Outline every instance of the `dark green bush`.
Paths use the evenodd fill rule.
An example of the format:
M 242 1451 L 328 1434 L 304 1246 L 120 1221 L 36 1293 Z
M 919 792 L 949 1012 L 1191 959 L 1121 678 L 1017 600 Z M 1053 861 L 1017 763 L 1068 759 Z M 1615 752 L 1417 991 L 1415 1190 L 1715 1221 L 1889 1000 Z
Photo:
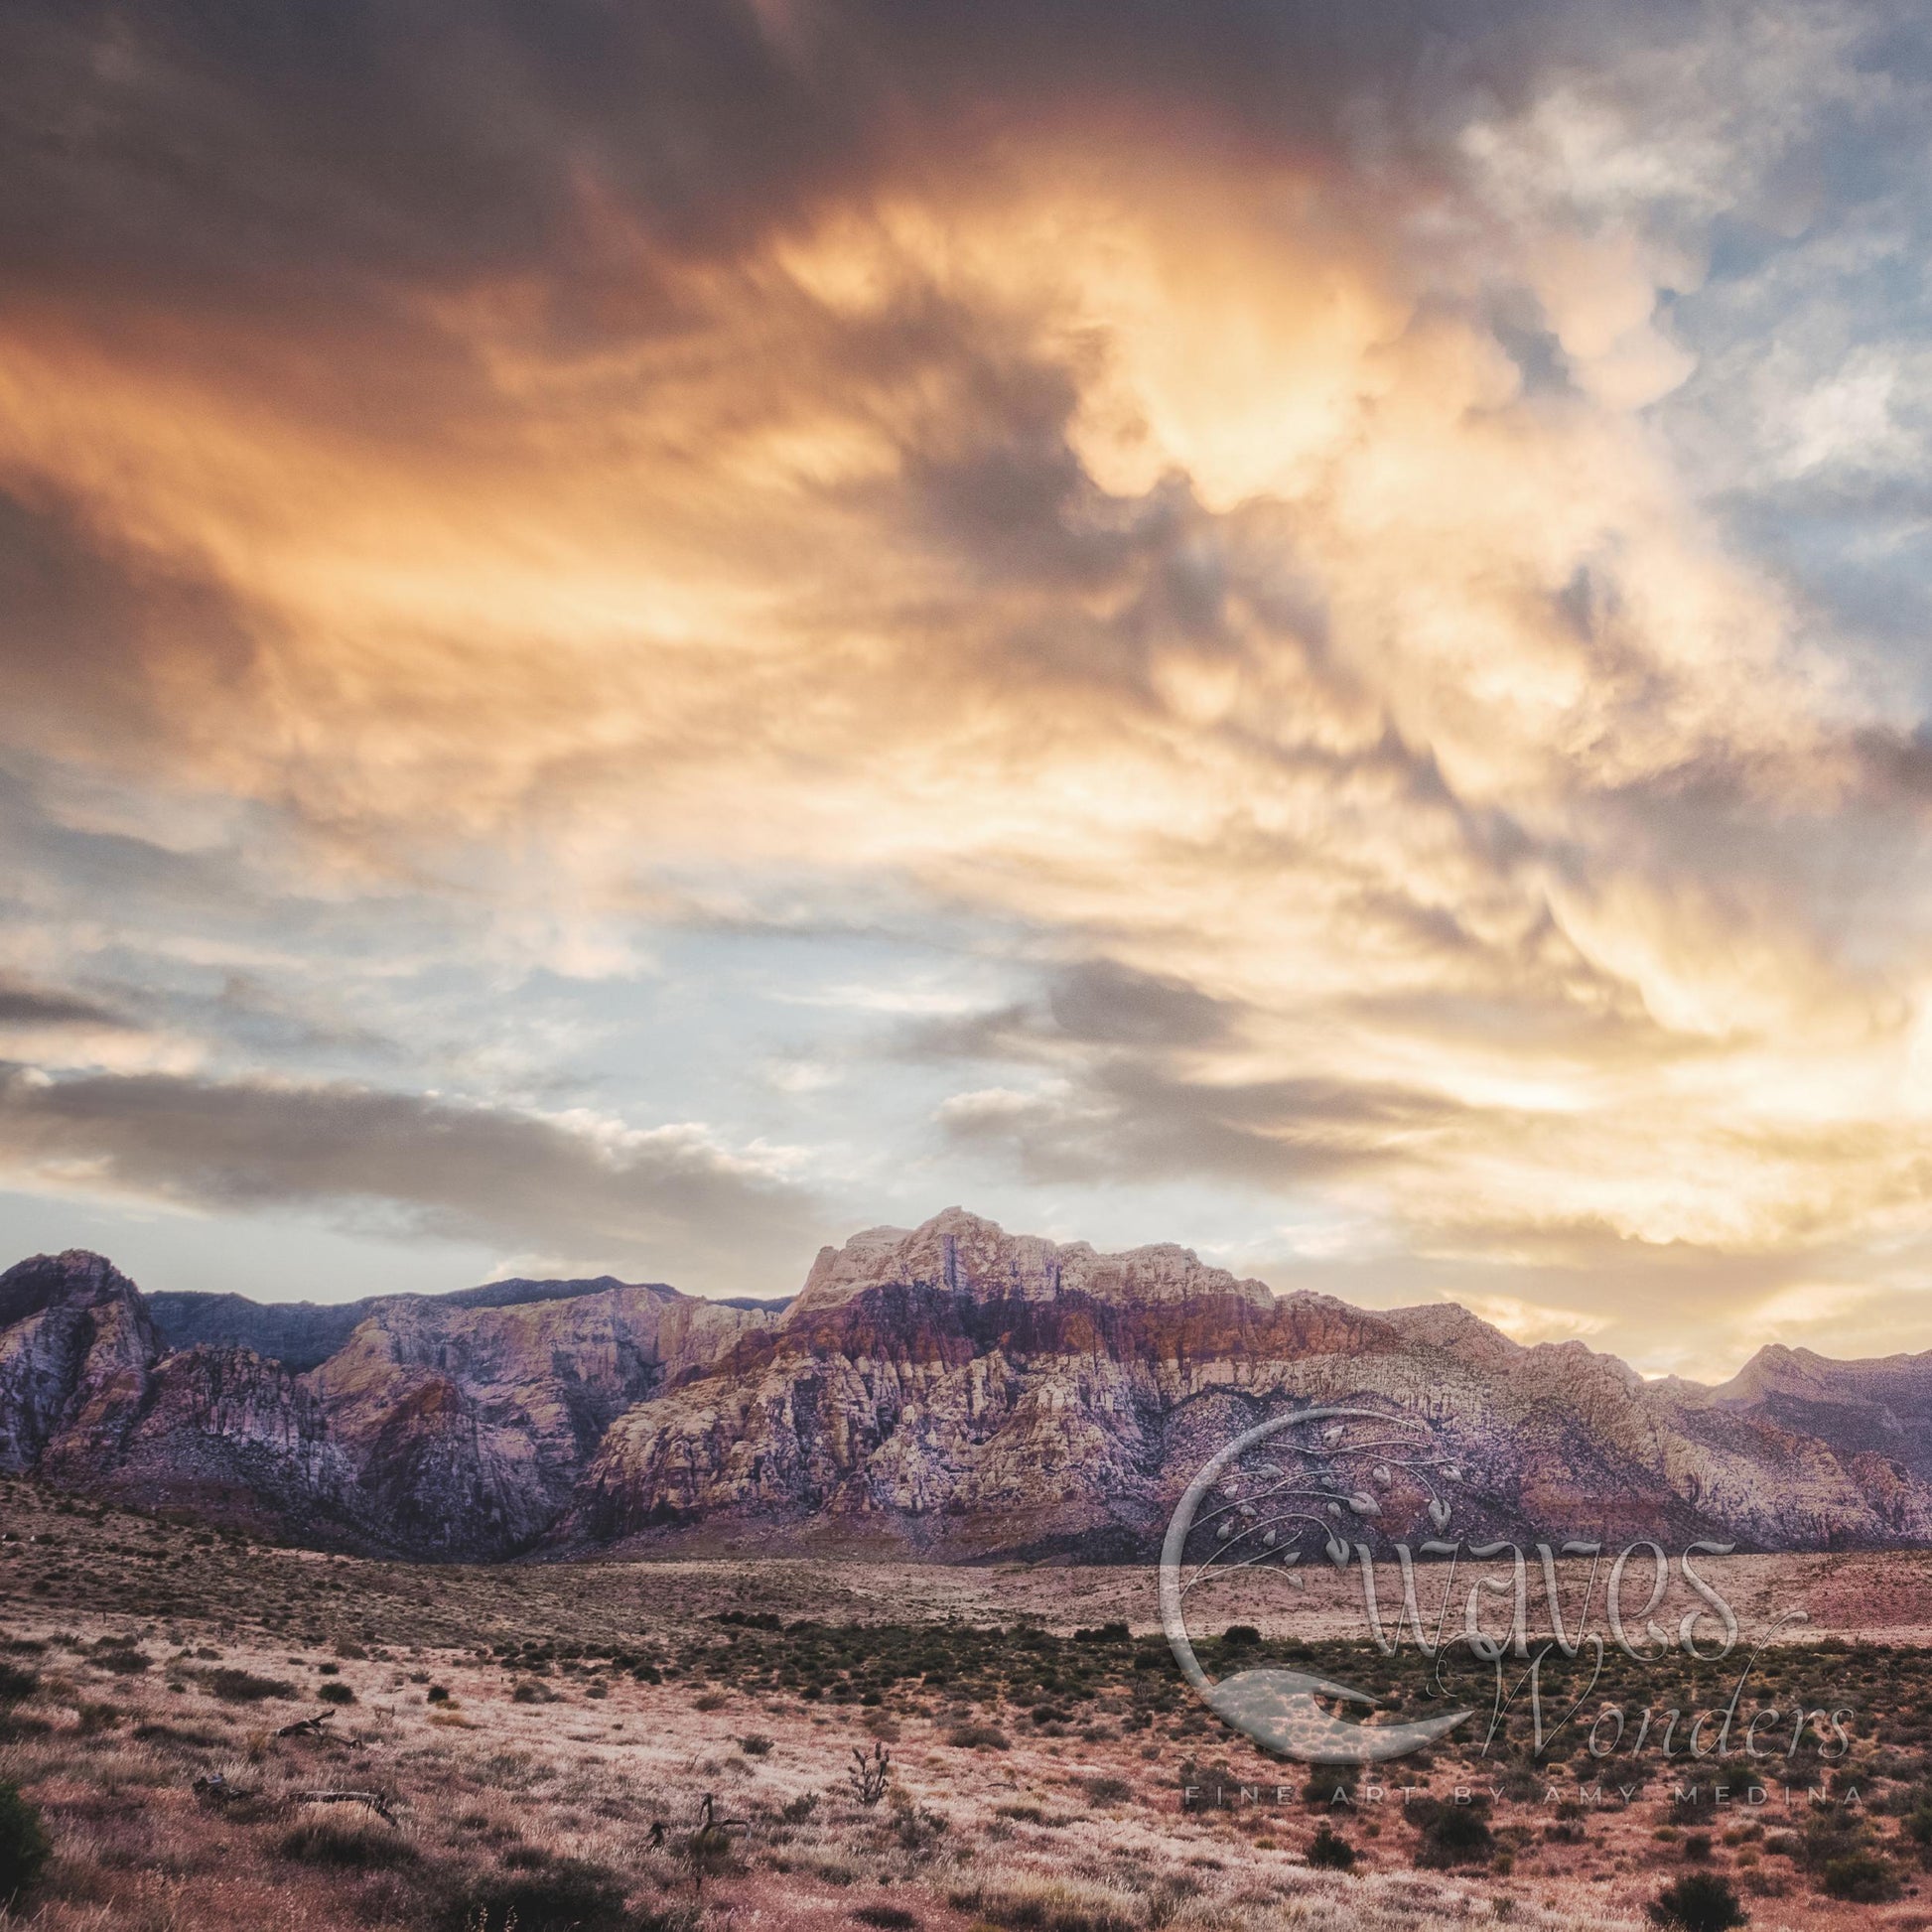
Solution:
M 1329 1808 L 1339 1800 L 1352 1804 L 1357 1781 L 1356 1767 L 1343 1765 L 1317 1768 L 1303 1787 L 1302 1796 L 1304 1803 L 1311 1807 Z M 1186 1782 L 1198 1781 L 1190 1776 Z
M 1822 1888 L 1832 1897 L 1852 1902 L 1866 1903 L 1884 1902 L 1899 1897 L 1902 1888 L 1896 1872 L 1886 1860 L 1869 1851 L 1855 1851 L 1830 1860 L 1823 1865 Z
M 40 1681 L 37 1673 L 0 1661 L 0 1707 L 16 1704 L 30 1697 L 38 1690 Z
M 1494 1842 L 1485 1811 L 1475 1805 L 1434 1804 L 1422 1819 L 1421 1841 L 1417 1853 L 1417 1864 L 1440 1869 L 1462 1864 L 1487 1862 L 1494 1852 Z
M 1005 1733 L 993 1725 L 981 1724 L 965 1724 L 955 1726 L 948 1734 L 948 1742 L 957 1747 L 964 1748 L 1005 1750 L 1010 1748 L 1010 1740 Z
M 855 1908 L 850 1916 L 857 1921 L 885 1932 L 907 1932 L 918 1925 L 915 1915 L 905 1908 L 888 1903 L 876 1903 Z
M 37 1808 L 10 1782 L 0 1782 L 0 1904 L 10 1904 L 32 1887 L 52 1852 Z
M 355 1703 L 355 1694 L 348 1684 L 339 1681 L 331 1681 L 320 1685 L 317 1695 L 320 1701 L 334 1706 L 346 1706 Z
M 1357 1862 L 1357 1855 L 1353 1847 L 1324 1823 L 1316 1833 L 1308 1850 L 1308 1863 L 1316 1869 L 1350 1870 Z
M 1698 1871 L 1678 1879 L 1646 1907 L 1646 1914 L 1654 1924 L 1684 1932 L 1727 1932 L 1748 1922 L 1729 1880 L 1714 1872 Z
M 230 1703 L 245 1703 L 276 1699 L 292 1699 L 298 1695 L 293 1684 L 259 1676 L 239 1668 L 224 1667 L 203 1673 L 203 1681 L 216 1698 Z

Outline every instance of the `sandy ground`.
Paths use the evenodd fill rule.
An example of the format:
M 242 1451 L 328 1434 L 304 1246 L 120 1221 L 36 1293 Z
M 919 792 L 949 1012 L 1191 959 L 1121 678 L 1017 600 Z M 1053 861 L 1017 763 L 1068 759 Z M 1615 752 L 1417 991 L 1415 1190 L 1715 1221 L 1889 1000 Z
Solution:
M 1010 1652 L 1016 1630 L 1157 1625 L 1155 1577 L 1135 1570 L 720 1561 L 430 1570 L 253 1548 L 187 1527 L 63 1508 L 19 1483 L 0 1491 L 0 1655 L 33 1685 L 6 1708 L 0 1771 L 43 1809 L 57 1856 L 18 1918 L 47 1932 L 225 1932 L 243 1927 L 462 1932 L 452 1913 L 479 1886 L 483 1926 L 501 1887 L 565 1869 L 598 1872 L 619 1901 L 586 1932 L 787 1932 L 790 1927 L 1263 1932 L 1275 1927 L 1635 1926 L 1664 1882 L 1707 1868 L 1736 1884 L 1757 1928 L 1932 1927 L 1932 1883 L 1889 1803 L 1923 1786 L 1932 1723 L 1926 1557 L 1715 1559 L 1708 1570 L 1747 1632 L 1796 1604 L 1813 1617 L 1794 1656 L 1824 1633 L 1911 1646 L 1830 1655 L 1856 1695 L 1890 1714 L 1891 1742 L 1861 1739 L 1865 1837 L 1894 1877 L 1898 1895 L 1877 1905 L 1833 1901 L 1790 1851 L 1813 1809 L 1804 1791 L 1739 1779 L 1711 1809 L 1672 1816 L 1673 1772 L 1622 1786 L 1573 1758 L 1510 1778 L 1466 1752 L 1362 1780 L 1347 1801 L 1310 1791 L 1308 1770 L 1266 1758 L 1195 1704 L 1154 1643 L 1068 1684 L 1106 1651 L 1041 1641 L 1041 1670 L 1061 1673 L 1053 1694 L 972 1682 L 971 1654 Z M 864 1667 L 818 1667 L 822 1690 L 777 1681 L 808 1636 L 746 1622 L 803 1619 L 927 1646 L 926 1665 L 861 1702 Z M 1291 1638 L 1354 1628 L 1358 1584 L 1327 1572 L 1296 1586 L 1245 1578 L 1213 1612 Z M 1418 1795 L 1449 1803 L 1489 1790 L 1493 1844 L 1473 1868 L 1419 1870 Z M 1352 1874 L 1310 1868 L 1314 1833 L 1331 1820 L 1358 1856 Z M 851 1784 L 854 1751 L 889 1752 L 888 1788 L 869 1806 Z M 707 1797 L 730 1842 L 711 1867 L 691 1850 Z M 239 1703 L 222 1691 L 221 1671 L 242 1671 L 272 1688 Z M 333 1791 L 377 1793 L 394 1824 L 357 1802 L 318 1803 Z M 326 1712 L 320 1734 L 276 1734 Z

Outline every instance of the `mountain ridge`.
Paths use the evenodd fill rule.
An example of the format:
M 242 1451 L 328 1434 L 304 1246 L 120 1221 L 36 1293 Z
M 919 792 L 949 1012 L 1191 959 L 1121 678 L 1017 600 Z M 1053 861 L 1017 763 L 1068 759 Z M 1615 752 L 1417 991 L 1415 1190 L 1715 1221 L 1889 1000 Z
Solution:
M 660 1283 L 508 1281 L 457 1292 L 318 1305 L 141 1291 L 106 1259 L 81 1250 L 29 1258 L 0 1276 L 0 1467 L 116 1500 L 188 1510 L 297 1542 L 432 1559 L 590 1555 L 611 1549 L 880 1547 L 939 1558 L 1147 1556 L 1191 1469 L 1236 1430 L 1306 1401 L 1365 1403 L 1430 1422 L 1469 1470 L 1468 1533 L 1706 1537 L 1768 1550 L 1932 1542 L 1932 1353 L 1847 1363 L 1770 1343 L 1724 1384 L 1654 1381 L 1576 1340 L 1525 1345 L 1449 1302 L 1377 1312 L 1308 1290 L 1280 1296 L 1168 1243 L 1112 1254 L 1019 1234 L 953 1207 L 913 1229 L 871 1228 L 817 1255 L 796 1298 L 707 1302 Z

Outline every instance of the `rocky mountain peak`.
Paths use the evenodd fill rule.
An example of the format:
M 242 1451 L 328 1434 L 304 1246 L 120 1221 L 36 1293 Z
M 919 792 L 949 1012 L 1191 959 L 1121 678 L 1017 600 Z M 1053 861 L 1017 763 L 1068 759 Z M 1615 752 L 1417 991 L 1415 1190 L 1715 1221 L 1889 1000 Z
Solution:
M 1809 1397 L 1824 1393 L 1824 1377 L 1841 1366 L 1804 1348 L 1795 1349 L 1780 1343 L 1765 1343 L 1730 1380 L 1711 1392 L 1714 1403 L 1753 1403 L 1776 1393 Z
M 84 1309 L 139 1298 L 134 1284 L 105 1257 L 85 1249 L 69 1249 L 57 1255 L 35 1255 L 0 1273 L 0 1328 L 53 1308 Z
M 1523 1347 L 1500 1330 L 1454 1303 L 1445 1302 L 1382 1311 L 1382 1318 L 1408 1340 L 1455 1355 L 1460 1360 L 1497 1365 L 1508 1363 L 1524 1353 Z
M 954 1206 L 911 1230 L 882 1225 L 859 1233 L 838 1248 L 822 1248 L 801 1292 L 785 1311 L 781 1325 L 791 1328 L 847 1304 L 871 1289 L 893 1286 L 924 1287 L 968 1294 L 978 1301 L 1004 1299 L 1048 1302 L 1074 1291 L 1105 1303 L 1148 1305 L 1231 1296 L 1266 1311 L 1275 1302 L 1267 1286 L 1202 1262 L 1194 1251 L 1172 1244 L 1157 1244 L 1102 1255 L 1084 1241 L 1061 1245 L 1037 1236 L 1011 1235 L 994 1222 Z
M 17 1471 L 38 1466 L 52 1477 L 87 1481 L 111 1464 L 122 1449 L 147 1392 L 149 1372 L 159 1350 L 145 1302 L 134 1284 L 103 1256 L 77 1249 L 28 1259 L 0 1274 L 0 1470 Z

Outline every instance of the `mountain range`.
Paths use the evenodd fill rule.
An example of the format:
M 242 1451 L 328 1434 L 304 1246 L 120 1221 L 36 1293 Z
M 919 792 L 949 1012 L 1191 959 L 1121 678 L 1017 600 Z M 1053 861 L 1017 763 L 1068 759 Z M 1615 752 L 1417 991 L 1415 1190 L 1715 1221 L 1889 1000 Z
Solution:
M 1845 1363 L 1773 1344 L 1721 1387 L 1643 1377 L 1576 1340 L 1525 1347 L 1451 1303 L 1372 1312 L 1317 1293 L 1275 1294 L 1167 1244 L 1111 1255 L 1019 1235 L 952 1208 L 912 1231 L 878 1227 L 819 1254 L 798 1296 L 778 1302 L 701 1300 L 659 1283 L 510 1281 L 444 1296 L 392 1296 L 328 1307 L 139 1289 L 104 1258 L 81 1250 L 31 1258 L 0 1274 L 0 1469 L 103 1499 L 176 1510 L 300 1544 L 437 1561 L 688 1550 L 1122 1560 L 1152 1556 L 1173 1501 L 1201 1461 L 1239 1430 L 1305 1402 L 1349 1402 L 1424 1420 L 1457 1460 L 1464 1534 L 1712 1540 L 1764 1551 L 1932 1544 L 1932 1353 Z

